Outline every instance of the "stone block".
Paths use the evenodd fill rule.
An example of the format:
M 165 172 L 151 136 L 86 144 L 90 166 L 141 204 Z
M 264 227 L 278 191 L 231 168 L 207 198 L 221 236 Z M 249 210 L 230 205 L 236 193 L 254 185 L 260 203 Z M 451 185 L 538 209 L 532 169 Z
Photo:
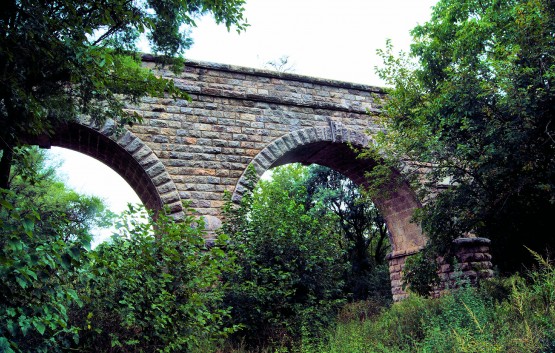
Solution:
M 481 279 L 486 279 L 493 278 L 494 274 L 494 271 L 491 269 L 486 269 L 478 271 L 478 277 Z
M 478 270 L 487 269 L 491 269 L 493 266 L 491 262 L 487 261 L 482 261 L 478 262 L 471 262 L 470 264 L 473 269 Z
M 165 169 L 162 163 L 160 162 L 158 162 L 148 169 L 146 171 L 147 175 L 152 179 L 164 173 L 165 175 Z

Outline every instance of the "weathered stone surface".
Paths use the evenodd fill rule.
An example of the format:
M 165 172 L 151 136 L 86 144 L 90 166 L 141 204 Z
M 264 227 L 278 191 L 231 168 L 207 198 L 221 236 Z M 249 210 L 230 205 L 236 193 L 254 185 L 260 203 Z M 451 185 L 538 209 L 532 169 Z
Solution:
M 484 238 L 469 237 L 465 238 L 460 238 L 453 240 L 456 247 L 456 255 L 457 265 L 454 270 L 450 265 L 445 263 L 440 266 L 439 275 L 442 280 L 442 282 L 435 292 L 435 295 L 440 295 L 450 288 L 456 288 L 460 283 L 469 282 L 473 284 L 481 280 L 486 280 L 493 277 L 493 266 L 489 252 L 489 248 L 490 240 Z M 439 262 L 446 261 L 440 257 Z

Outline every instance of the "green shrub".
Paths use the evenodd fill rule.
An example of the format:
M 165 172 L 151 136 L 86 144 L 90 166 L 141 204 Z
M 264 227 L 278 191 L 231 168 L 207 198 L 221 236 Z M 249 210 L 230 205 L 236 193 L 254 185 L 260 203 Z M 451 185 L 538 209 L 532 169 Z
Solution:
M 329 329 L 327 338 L 319 341 L 298 341 L 294 347 L 261 350 L 265 352 L 346 353 L 491 353 L 497 352 L 518 353 L 540 353 L 555 352 L 555 308 L 552 299 L 555 292 L 555 269 L 552 264 L 536 255 L 539 263 L 538 268 L 523 277 L 516 275 L 506 278 L 482 282 L 479 288 L 463 286 L 437 299 L 430 299 L 411 294 L 408 299 L 381 310 L 374 310 L 370 302 L 356 302 L 345 305 L 339 313 L 336 325 Z M 240 351 L 226 350 L 221 352 L 245 353 L 249 351 L 244 347 Z
M 345 304 L 340 310 L 337 318 L 338 322 L 343 323 L 354 321 L 358 321 L 362 322 L 369 319 L 373 318 L 379 314 L 387 307 L 391 304 L 387 298 L 381 297 L 373 297 L 366 300 L 360 301 L 356 301 Z
M 222 271 L 229 266 L 229 260 L 221 247 L 223 239 L 219 239 L 213 247 L 207 249 L 203 236 L 203 223 L 189 215 L 180 223 L 160 212 L 155 220 L 131 207 L 119 223 L 118 233 L 108 242 L 104 243 L 88 254 L 89 265 L 81 274 L 79 292 L 84 304 L 83 308 L 74 307 L 71 315 L 74 324 L 80 328 L 78 345 L 74 348 L 87 352 L 108 351 L 129 352 L 166 352 L 189 351 L 198 346 L 224 337 L 234 329 L 223 325 L 229 310 L 220 306 L 224 290 L 219 281 Z
M 434 289 L 440 282 L 438 271 L 439 268 L 435 253 L 432 249 L 425 247 L 422 251 L 407 258 L 403 272 L 403 289 L 417 294 L 424 297 L 430 297 Z
M 224 279 L 229 286 L 224 303 L 232 308 L 233 323 L 242 325 L 242 330 L 235 335 L 235 343 L 243 342 L 250 347 L 276 346 L 285 345 L 291 347 L 302 340 L 316 338 L 334 322 L 338 307 L 342 304 L 343 274 L 346 268 L 343 259 L 343 252 L 338 245 L 341 239 L 329 230 L 321 217 L 315 217 L 306 211 L 300 194 L 307 192 L 297 181 L 296 173 L 302 173 L 301 169 L 292 167 L 273 174 L 273 183 L 262 183 L 264 187 L 243 197 L 241 208 L 234 208 L 229 202 L 226 209 L 225 231 L 231 235 L 228 248 L 236 254 L 236 266 L 233 271 L 225 272 Z
M 551 263 L 534 254 L 539 264 L 538 268 L 523 277 L 516 275 L 506 278 L 482 282 L 479 288 L 463 286 L 437 299 L 428 299 L 412 294 L 406 300 L 394 304 L 377 315 L 361 321 L 357 314 L 362 304 L 346 306 L 342 312 L 337 325 L 330 331 L 328 341 L 302 352 L 339 353 L 413 352 L 432 353 L 464 353 L 489 352 L 528 353 L 553 352 L 555 348 L 555 308 L 553 300 L 555 293 L 555 269 Z
M 77 330 L 69 323 L 68 310 L 70 305 L 79 305 L 80 301 L 74 288 L 73 277 L 83 264 L 84 256 L 90 245 L 90 229 L 104 222 L 104 206 L 101 200 L 95 197 L 81 195 L 69 189 L 57 179 L 54 167 L 47 167 L 45 156 L 38 148 L 15 148 L 9 190 L 0 189 L 0 352 L 59 352 L 77 338 Z

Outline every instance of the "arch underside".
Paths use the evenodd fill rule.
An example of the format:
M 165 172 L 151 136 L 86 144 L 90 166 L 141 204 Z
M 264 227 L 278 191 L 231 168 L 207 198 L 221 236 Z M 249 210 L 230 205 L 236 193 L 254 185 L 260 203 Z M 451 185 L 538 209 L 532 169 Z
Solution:
M 173 217 L 179 217 L 183 211 L 180 199 L 173 181 L 161 163 L 151 149 L 129 131 L 124 131 L 116 137 L 113 133 L 113 125 L 108 123 L 100 129 L 93 126 L 76 123 L 72 123 L 60 128 L 50 140 L 51 145 L 70 149 L 85 154 L 98 160 L 118 173 L 131 187 L 137 194 L 140 199 L 147 208 L 156 211 L 160 210 L 164 206 L 168 206 Z
M 314 128 L 294 132 L 275 141 L 256 156 L 252 163 L 259 177 L 267 170 L 277 166 L 290 163 L 317 164 L 331 168 L 345 175 L 358 185 L 367 187 L 368 181 L 366 173 L 376 166 L 381 161 L 359 158 L 353 147 L 358 149 L 367 147 L 371 141 L 366 135 L 338 126 L 332 126 L 318 131 Z M 384 186 L 389 190 L 372 199 L 385 219 L 388 227 L 394 256 L 415 253 L 424 246 L 426 241 L 419 226 L 411 221 L 414 210 L 421 206 L 414 192 L 407 183 L 395 183 L 395 187 Z M 234 197 L 237 201 L 245 191 L 246 181 L 243 176 L 237 186 Z
M 325 166 L 340 172 L 358 185 L 365 185 L 366 181 L 364 172 L 372 169 L 375 165 L 375 161 L 368 159 L 358 159 L 356 154 L 351 147 L 344 143 L 324 141 L 320 141 L 301 146 L 293 150 L 289 151 L 276 161 L 270 168 L 291 163 L 300 163 L 306 165 L 316 164 Z

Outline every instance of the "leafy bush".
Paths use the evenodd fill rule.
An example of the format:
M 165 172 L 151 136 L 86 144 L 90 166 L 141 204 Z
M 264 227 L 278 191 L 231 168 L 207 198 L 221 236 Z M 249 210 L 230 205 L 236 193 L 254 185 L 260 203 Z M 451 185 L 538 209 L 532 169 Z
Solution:
M 220 246 L 225 239 L 221 236 L 213 247 L 207 249 L 203 236 L 203 223 L 189 215 L 184 221 L 178 222 L 162 213 L 157 215 L 156 220 L 130 206 L 118 225 L 118 231 L 109 242 L 104 243 L 88 254 L 88 266 L 80 273 L 78 293 L 85 304 L 80 308 L 74 307 L 71 315 L 73 324 L 79 327 L 79 340 L 78 347 L 81 351 L 159 352 L 189 351 L 195 347 L 224 337 L 234 329 L 222 324 L 229 310 L 220 306 L 224 290 L 219 281 L 222 272 L 231 263 Z
M 80 301 L 73 287 L 72 278 L 83 264 L 83 257 L 90 244 L 90 228 L 102 222 L 104 205 L 98 198 L 80 195 L 66 188 L 56 177 L 53 168 L 46 165 L 44 154 L 36 148 L 22 148 L 13 150 L 14 162 L 11 171 L 10 190 L 0 190 L 0 352 L 57 352 L 77 339 L 77 329 L 69 323 L 68 310 L 70 305 L 80 306 Z
M 435 287 L 440 283 L 440 279 L 438 275 L 438 271 L 439 267 L 436 259 L 435 252 L 431 251 L 429 247 L 425 247 L 423 250 L 407 258 L 403 272 L 403 289 L 410 291 L 424 297 L 430 297 Z
M 59 334 L 75 332 L 68 322 L 67 308 L 70 303 L 80 303 L 76 293 L 69 284 L 69 276 L 81 266 L 83 253 L 91 238 L 81 237 L 68 242 L 59 234 L 36 231 L 35 227 L 41 220 L 40 211 L 33 207 L 24 207 L 17 201 L 13 204 L 7 203 L 5 199 L 0 214 L 0 351 L 5 352 L 47 352 L 56 351 L 62 343 L 56 338 Z M 9 197 L 14 194 L 8 193 L 4 196 Z
M 230 235 L 229 248 L 236 253 L 237 267 L 232 271 L 225 272 L 224 280 L 230 285 L 224 302 L 232 308 L 233 323 L 242 325 L 242 329 L 235 337 L 237 343 L 244 339 L 245 344 L 261 346 L 274 343 L 290 344 L 300 341 L 302 337 L 316 337 L 333 322 L 338 308 L 343 301 L 341 297 L 343 286 L 342 276 L 345 270 L 343 254 L 339 247 L 340 237 L 330 232 L 323 217 L 313 217 L 304 207 L 302 195 L 307 190 L 296 182 L 302 170 L 295 166 L 275 171 L 272 182 L 261 181 L 261 188 L 243 197 L 241 207 L 235 209 L 230 202 L 226 208 L 227 221 L 224 228 Z

